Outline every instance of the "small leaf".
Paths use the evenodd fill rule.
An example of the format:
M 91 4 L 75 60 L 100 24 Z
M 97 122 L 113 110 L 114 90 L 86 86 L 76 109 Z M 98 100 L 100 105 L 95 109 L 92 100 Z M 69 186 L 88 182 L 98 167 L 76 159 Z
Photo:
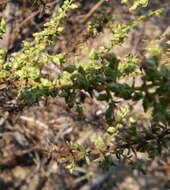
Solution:
M 101 94 L 96 98 L 100 101 L 108 101 L 109 99 L 109 98 L 108 94 L 104 93 L 102 94 Z
M 102 150 L 105 148 L 105 144 L 103 139 L 101 138 L 103 137 L 95 137 L 97 138 L 93 139 L 94 144 L 97 149 Z
M 72 73 L 76 70 L 76 67 L 73 65 L 68 65 L 65 69 L 67 72 Z
M 0 56 L 6 55 L 4 54 L 6 53 L 4 49 L 0 48 Z
M 100 56 L 99 55 L 99 54 L 95 52 L 91 52 L 89 55 L 89 59 L 96 60 L 98 60 Z

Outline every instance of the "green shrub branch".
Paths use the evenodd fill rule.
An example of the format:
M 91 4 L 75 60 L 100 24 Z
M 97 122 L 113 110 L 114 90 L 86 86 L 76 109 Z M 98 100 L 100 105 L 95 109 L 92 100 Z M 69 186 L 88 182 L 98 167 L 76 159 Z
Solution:
M 63 5 L 59 10 L 59 15 L 53 18 L 44 25 L 44 30 L 34 34 L 34 41 L 31 43 L 27 41 L 23 41 L 23 48 L 22 52 L 16 52 L 6 61 L 6 53 L 2 48 L 0 51 L 0 83 L 10 85 L 18 91 L 18 98 L 27 100 L 33 102 L 38 102 L 41 97 L 46 97 L 50 96 L 54 97 L 59 96 L 64 97 L 68 106 L 71 108 L 75 106 L 80 115 L 82 113 L 81 104 L 78 100 L 78 91 L 87 92 L 91 98 L 95 98 L 99 101 L 103 101 L 107 102 L 107 109 L 104 116 L 108 125 L 108 129 L 105 134 L 105 138 L 98 138 L 94 140 L 94 145 L 99 151 L 101 157 L 104 161 L 106 158 L 104 153 L 109 151 L 115 154 L 120 158 L 123 154 L 123 149 L 128 148 L 134 152 L 139 151 L 146 152 L 153 157 L 161 153 L 162 147 L 167 146 L 169 141 L 170 107 L 170 78 L 169 61 L 162 61 L 163 55 L 168 54 L 169 50 L 162 50 L 159 40 L 155 46 L 147 50 L 150 54 L 150 56 L 141 61 L 131 54 L 122 59 L 118 59 L 116 55 L 113 53 L 112 48 L 117 45 L 121 45 L 128 37 L 128 33 L 135 27 L 140 24 L 140 21 L 154 15 L 160 16 L 162 9 L 154 11 L 149 11 L 147 15 L 140 16 L 127 23 L 110 23 L 109 27 L 113 34 L 113 38 L 110 42 L 110 46 L 102 47 L 97 51 L 93 51 L 89 53 L 87 62 L 83 64 L 80 60 L 77 64 L 67 64 L 67 56 L 63 53 L 51 55 L 46 52 L 47 47 L 53 45 L 55 36 L 62 32 L 61 22 L 68 14 L 69 10 L 77 8 L 76 4 L 71 0 L 66 0 Z M 142 129 L 138 129 L 138 120 L 141 117 L 134 114 L 131 115 L 133 109 L 128 102 L 136 103 L 140 101 L 142 105 L 150 124 Z M 54 77 L 47 77 L 42 71 L 43 65 L 51 63 L 61 70 L 61 75 Z M 89 153 L 85 147 L 77 146 L 72 146 L 68 144 L 73 149 L 80 151 L 88 163 L 90 162 Z M 131 10 L 135 10 L 139 6 L 146 6 L 148 2 L 138 0 L 132 5 Z M 0 25 L 0 37 L 5 31 L 5 23 L 3 20 Z M 116 148 L 112 143 L 113 138 L 118 138 L 118 142 Z M 122 107 L 121 102 L 123 101 L 127 103 L 128 107 Z M 136 83 L 139 77 L 141 81 L 137 86 Z M 126 131 L 121 129 L 126 127 L 130 129 Z M 122 3 L 127 3 L 127 1 L 122 1 Z M 107 150 L 108 146 L 111 149 Z M 127 82 L 129 79 L 131 82 Z

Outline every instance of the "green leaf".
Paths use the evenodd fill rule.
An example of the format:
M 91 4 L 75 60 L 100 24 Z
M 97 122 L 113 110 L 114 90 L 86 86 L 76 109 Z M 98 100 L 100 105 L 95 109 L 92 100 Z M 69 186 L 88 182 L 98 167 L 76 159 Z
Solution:
M 100 150 L 103 150 L 105 148 L 105 144 L 103 139 L 101 138 L 103 137 L 96 137 L 91 141 L 93 141 L 96 148 Z
M 108 89 L 112 91 L 113 92 L 117 92 L 117 91 L 119 87 L 119 85 L 117 83 L 113 82 L 109 84 L 108 85 Z
M 98 53 L 92 51 L 89 55 L 89 59 L 94 60 L 98 60 L 100 57 Z
M 113 111 L 114 107 L 113 103 L 109 103 L 108 109 L 106 111 L 105 115 L 106 121 L 109 125 L 113 124 L 113 123 L 115 120 L 114 113 L 114 109 Z
M 111 81 L 115 81 L 117 77 L 117 72 L 112 69 L 113 68 L 108 67 L 108 69 L 107 67 L 105 71 L 106 81 L 111 82 Z
M 6 55 L 4 54 L 6 53 L 4 49 L 0 48 L 0 56 Z
M 123 4 L 128 2 L 128 0 L 121 0 L 122 5 Z
M 58 54 L 54 56 L 53 57 L 52 59 L 54 63 L 58 65 L 63 64 L 66 62 L 66 57 L 62 54 Z
M 28 72 L 31 79 L 34 80 L 38 79 L 40 76 L 40 71 L 39 67 L 32 67 L 30 66 L 26 69 L 28 69 Z
M 0 22 L 0 39 L 5 32 L 6 28 L 6 23 L 4 19 L 3 18 Z
M 108 94 L 104 93 L 101 94 L 96 98 L 100 101 L 108 101 L 109 99 L 109 98 Z
M 148 4 L 149 0 L 135 0 L 135 1 L 131 7 L 130 8 L 131 11 L 133 11 L 137 9 L 138 7 L 143 6 L 141 7 L 146 7 Z
M 41 84 L 45 87 L 51 87 L 52 86 L 52 82 L 48 79 L 44 78 L 41 78 Z
M 133 95 L 133 99 L 132 97 L 133 101 L 137 101 L 141 99 L 142 99 L 143 96 L 141 92 L 137 92 Z
M 73 65 L 68 65 L 65 69 L 67 72 L 72 73 L 76 70 L 76 67 Z
M 73 79 L 74 84 L 80 89 L 83 89 L 88 90 L 89 86 L 88 82 L 85 77 L 81 74 L 77 74 L 72 77 Z

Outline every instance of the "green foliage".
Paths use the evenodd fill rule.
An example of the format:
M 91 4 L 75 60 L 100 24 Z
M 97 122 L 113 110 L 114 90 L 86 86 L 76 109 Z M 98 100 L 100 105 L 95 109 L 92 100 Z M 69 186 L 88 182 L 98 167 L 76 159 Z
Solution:
M 135 10 L 139 7 L 142 7 L 140 6 L 145 7 L 148 5 L 149 0 L 134 0 L 131 7 L 130 6 L 130 10 L 134 11 Z M 121 3 L 127 3 L 130 1 L 128 0 L 121 0 Z
M 139 16 L 128 23 L 118 22 L 110 23 L 109 27 L 115 37 L 110 41 L 110 45 L 91 52 L 87 55 L 88 61 L 84 63 L 80 61 L 76 64 L 68 64 L 65 54 L 50 55 L 45 51 L 47 46 L 53 45 L 53 38 L 64 30 L 59 23 L 68 15 L 68 11 L 77 7 L 72 0 L 66 0 L 63 5 L 59 10 L 59 15 L 48 22 L 44 25 L 44 30 L 34 34 L 34 43 L 23 41 L 23 51 L 14 53 L 10 59 L 5 62 L 5 51 L 0 48 L 0 83 L 6 83 L 8 80 L 18 92 L 18 98 L 24 99 L 33 102 L 38 102 L 41 97 L 56 96 L 64 97 L 68 106 L 71 108 L 75 106 L 79 114 L 83 114 L 81 103 L 77 99 L 77 92 L 81 91 L 89 94 L 91 98 L 95 98 L 99 101 L 103 101 L 107 102 L 107 108 L 105 113 L 105 117 L 108 127 L 103 137 L 97 137 L 93 140 L 94 148 L 98 150 L 99 154 L 99 160 L 104 163 L 109 160 L 107 155 L 115 154 L 119 159 L 126 157 L 132 163 L 131 157 L 124 154 L 124 150 L 128 150 L 134 153 L 137 151 L 147 152 L 151 158 L 161 153 L 163 147 L 168 146 L 170 130 L 169 126 L 170 122 L 170 107 L 169 103 L 170 91 L 170 77 L 169 62 L 162 62 L 161 58 L 165 53 L 159 44 L 149 48 L 148 49 L 150 56 L 144 60 L 142 64 L 137 58 L 130 54 L 126 57 L 121 59 L 116 56 L 111 49 L 117 45 L 121 45 L 128 37 L 129 32 L 135 27 L 140 24 L 141 20 L 153 15 L 159 15 L 162 10 L 150 11 L 145 15 Z M 128 106 L 130 102 L 135 103 L 141 102 L 146 115 L 144 116 L 149 122 L 147 127 L 143 125 L 142 129 L 138 127 L 138 120 L 142 117 L 133 112 L 132 106 Z M 84 158 L 88 164 L 93 160 L 91 156 L 89 148 L 68 142 L 67 145 L 70 151 L 77 151 L 77 154 Z M 42 73 L 42 66 L 50 62 L 54 63 L 62 71 L 61 74 L 55 77 L 49 77 Z M 148 0 L 143 1 L 139 0 L 134 2 L 130 9 L 133 10 L 140 6 L 147 6 Z M 5 23 L 1 20 L 0 27 L 0 37 L 5 31 Z M 98 33 L 93 23 L 89 23 L 89 28 L 93 34 Z M 73 155 L 73 160 L 67 168 L 74 168 L 77 160 Z M 114 146 L 113 139 L 117 139 L 117 144 Z M 140 76 L 140 84 L 135 83 Z M 122 106 L 122 100 L 127 106 Z M 128 1 L 122 0 L 122 4 Z M 94 92 L 98 93 L 97 98 Z
M 6 28 L 6 24 L 5 20 L 2 19 L 0 23 L 0 39 L 5 32 Z

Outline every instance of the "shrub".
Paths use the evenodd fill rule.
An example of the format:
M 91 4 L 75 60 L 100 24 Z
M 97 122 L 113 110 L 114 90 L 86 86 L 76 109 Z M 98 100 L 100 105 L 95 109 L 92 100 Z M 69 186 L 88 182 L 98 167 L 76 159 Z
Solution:
M 139 16 L 127 23 L 119 22 L 113 22 L 108 25 L 114 36 L 107 47 L 103 46 L 97 50 L 90 52 L 88 56 L 88 61 L 84 63 L 80 61 L 75 64 L 67 64 L 67 54 L 62 53 L 51 55 L 47 53 L 46 48 L 53 45 L 55 36 L 63 31 L 60 23 L 68 14 L 68 10 L 78 8 L 72 0 L 66 0 L 63 5 L 59 10 L 59 15 L 48 22 L 44 25 L 44 30 L 34 34 L 34 39 L 33 43 L 26 41 L 23 42 L 23 50 L 12 54 L 10 58 L 6 59 L 6 53 L 2 48 L 0 51 L 0 83 L 5 84 L 10 88 L 16 89 L 18 95 L 18 99 L 22 99 L 35 103 L 39 101 L 41 97 L 64 97 L 69 108 L 75 107 L 80 115 L 83 114 L 82 106 L 82 102 L 78 101 L 78 92 L 80 91 L 84 94 L 89 94 L 90 97 L 98 100 L 107 102 L 107 109 L 104 116 L 107 123 L 108 127 L 103 137 L 97 137 L 94 141 L 94 147 L 99 153 L 98 161 L 102 161 L 102 163 L 109 163 L 107 158 L 114 154 L 119 158 L 126 158 L 132 163 L 130 155 L 124 153 L 126 149 L 130 152 L 136 153 L 136 151 L 145 152 L 152 158 L 162 153 L 163 148 L 167 146 L 170 138 L 170 130 L 169 126 L 170 122 L 170 106 L 169 102 L 170 92 L 170 78 L 169 61 L 161 58 L 169 55 L 169 50 L 164 50 L 160 45 L 161 39 L 152 47 L 148 48 L 149 57 L 141 60 L 131 54 L 121 59 L 116 56 L 112 50 L 114 46 L 121 45 L 128 37 L 128 33 L 135 27 L 140 24 L 140 21 L 154 15 L 160 16 L 162 9 L 150 11 L 145 15 Z M 66 143 L 71 150 L 76 150 L 78 154 L 82 154 L 88 164 L 92 160 L 89 148 L 68 142 Z M 62 73 L 55 77 L 48 77 L 42 72 L 43 64 L 54 63 Z M 144 112 L 144 116 L 134 112 L 133 104 L 141 102 Z M 134 2 L 130 9 L 134 10 L 139 6 L 147 6 L 148 1 L 141 1 L 139 0 Z M 0 31 L 1 36 L 5 31 L 5 22 L 1 20 Z M 144 122 L 140 124 L 143 127 L 139 127 L 139 121 L 143 117 L 148 121 L 147 127 Z M 75 158 L 73 161 L 69 167 L 73 167 L 75 163 Z M 90 22 L 90 28 L 94 29 L 93 22 Z M 136 81 L 140 79 L 141 83 L 137 85 Z M 122 3 L 127 3 L 127 0 L 122 1 Z M 93 35 L 96 35 L 96 29 Z M 116 142 L 112 141 L 116 138 Z

